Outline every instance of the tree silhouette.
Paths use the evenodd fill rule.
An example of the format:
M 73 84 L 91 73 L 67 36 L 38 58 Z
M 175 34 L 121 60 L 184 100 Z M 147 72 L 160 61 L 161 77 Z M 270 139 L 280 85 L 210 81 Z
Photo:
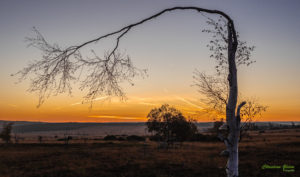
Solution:
M 194 79 L 194 84 L 197 88 L 199 93 L 200 93 L 205 97 L 201 101 L 205 103 L 206 107 L 204 111 L 218 118 L 224 118 L 226 114 L 226 107 L 228 100 L 228 96 L 229 88 L 227 84 L 226 80 L 223 74 L 221 75 L 208 75 L 202 72 L 196 70 L 193 77 Z M 254 120 L 261 116 L 261 114 L 267 110 L 267 106 L 260 104 L 256 98 L 250 98 L 239 96 L 238 101 L 239 103 L 246 102 L 245 106 L 241 109 L 241 118 L 243 122 L 241 126 L 241 131 L 246 131 Z
M 196 86 L 199 92 L 206 97 L 202 100 L 207 106 L 206 111 L 222 118 L 226 116 L 226 106 L 228 102 L 228 97 L 230 88 L 227 82 L 228 70 L 228 63 L 226 55 L 228 48 L 228 41 L 226 37 L 227 32 L 226 28 L 227 24 L 222 16 L 217 20 L 207 17 L 207 25 L 213 27 L 209 29 L 205 29 L 201 32 L 211 33 L 213 38 L 207 46 L 212 53 L 210 57 L 215 59 L 217 62 L 216 68 L 217 74 L 215 75 L 208 75 L 200 71 L 196 70 L 193 77 L 195 82 L 194 86 Z M 250 126 L 252 121 L 266 111 L 267 107 L 258 103 L 257 99 L 251 98 L 244 98 L 239 95 L 238 101 L 241 105 L 244 101 L 248 103 L 240 110 L 243 122 L 240 128 L 240 141 L 243 134 L 248 130 Z M 255 62 L 255 61 L 251 59 L 251 54 L 254 50 L 255 46 L 249 46 L 246 41 L 241 41 L 238 32 L 237 37 L 238 43 L 235 61 L 236 59 L 237 66 L 244 65 L 248 66 Z M 216 124 L 223 130 L 227 128 L 227 124 L 224 124 L 221 128 L 220 124 L 221 122 L 217 121 Z
M 137 75 L 144 73 L 144 71 L 138 69 L 133 66 L 129 57 L 120 54 L 117 49 L 122 38 L 125 35 L 133 28 L 146 22 L 154 19 L 165 13 L 182 10 L 189 10 L 197 12 L 201 14 L 216 14 L 222 16 L 226 22 L 226 26 L 227 34 L 223 36 L 226 40 L 227 52 L 227 57 L 221 57 L 222 61 L 228 62 L 228 82 L 229 90 L 228 101 L 226 105 L 226 121 L 229 128 L 229 135 L 223 139 L 229 153 L 226 171 L 228 177 L 238 176 L 238 141 L 240 130 L 240 109 L 246 102 L 241 103 L 237 108 L 237 97 L 238 93 L 237 74 L 236 59 L 239 52 L 237 34 L 235 29 L 233 20 L 224 12 L 217 10 L 213 10 L 191 6 L 185 7 L 176 7 L 165 9 L 149 17 L 110 33 L 101 36 L 92 40 L 86 41 L 79 45 L 70 46 L 66 48 L 62 48 L 56 44 L 50 45 L 36 29 L 36 37 L 32 38 L 26 38 L 30 45 L 36 47 L 43 52 L 43 58 L 30 64 L 22 70 L 18 72 L 21 81 L 32 73 L 34 76 L 29 91 L 38 92 L 39 96 L 39 102 L 38 106 L 40 106 L 48 96 L 65 92 L 71 92 L 71 81 L 76 80 L 75 72 L 84 67 L 89 73 L 82 82 L 81 89 L 88 88 L 88 93 L 85 97 L 86 100 L 92 102 L 97 96 L 106 94 L 109 95 L 116 95 L 121 97 L 125 96 L 123 91 L 119 84 L 124 81 L 131 82 L 131 79 Z M 112 36 L 116 37 L 114 48 L 102 58 L 97 56 L 94 51 L 95 58 L 83 58 L 79 51 L 84 47 L 101 40 Z M 246 61 L 245 57 L 243 60 Z
M 13 123 L 5 123 L 4 125 L 3 123 L 2 131 L 0 133 L 0 137 L 4 142 L 5 140 L 6 144 L 10 143 L 11 141 L 11 135 L 12 127 Z
M 217 73 L 214 75 L 208 75 L 204 73 L 197 70 L 194 73 L 194 86 L 196 86 L 198 90 L 205 98 L 201 100 L 207 105 L 206 112 L 214 114 L 214 116 L 221 116 L 221 118 L 224 118 L 226 113 L 226 106 L 228 102 L 229 88 L 230 90 L 227 79 L 228 73 L 228 63 L 226 55 L 228 48 L 228 41 L 225 37 L 227 33 L 226 29 L 227 25 L 226 21 L 221 17 L 217 20 L 207 17 L 207 25 L 213 27 L 209 29 L 205 29 L 201 32 L 211 33 L 213 38 L 207 46 L 212 53 L 210 57 L 215 59 L 217 62 L 216 69 Z M 240 103 L 247 102 L 241 112 L 243 120 L 240 130 L 241 131 L 240 136 L 241 137 L 243 131 L 245 133 L 247 129 L 251 123 L 254 119 L 262 114 L 262 112 L 266 111 L 266 106 L 259 104 L 257 100 L 253 98 L 242 98 L 239 95 L 238 102 Z M 254 46 L 248 46 L 246 41 L 241 41 L 238 33 L 237 32 L 238 47 L 237 45 L 236 59 L 237 66 L 242 65 L 248 66 L 256 61 L 251 59 L 251 54 L 254 50 Z M 221 128 L 223 129 L 227 127 L 225 123 Z
M 162 140 L 167 142 L 168 144 L 173 142 L 174 141 L 184 141 L 191 137 L 197 132 L 197 128 L 195 124 L 192 123 L 194 122 L 189 121 L 184 117 L 180 111 L 175 108 L 168 105 L 169 104 L 165 104 L 161 106 L 162 107 L 152 109 L 147 116 L 148 120 L 146 124 L 149 132 L 155 132 L 158 136 L 162 138 Z

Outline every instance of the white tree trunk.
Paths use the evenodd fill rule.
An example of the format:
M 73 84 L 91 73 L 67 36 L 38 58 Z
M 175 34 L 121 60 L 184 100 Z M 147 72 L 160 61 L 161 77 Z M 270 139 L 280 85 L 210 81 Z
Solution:
M 239 173 L 238 170 L 239 161 L 238 152 L 238 138 L 237 134 L 240 134 L 238 132 L 234 133 L 233 134 L 233 142 L 232 140 L 227 148 L 229 152 L 229 155 L 226 168 L 226 172 L 228 177 L 237 177 Z
M 228 177 L 238 177 L 238 158 L 238 149 L 240 122 L 239 116 L 236 116 L 235 112 L 236 108 L 237 100 L 238 89 L 237 82 L 237 72 L 235 60 L 235 54 L 237 46 L 237 42 L 235 37 L 233 33 L 235 33 L 233 25 L 233 23 L 228 23 L 228 61 L 229 67 L 228 80 L 230 88 L 229 93 L 228 103 L 226 106 L 226 122 L 228 126 L 229 130 L 229 134 L 227 138 L 225 143 L 227 147 L 227 150 L 229 154 L 226 168 L 226 172 Z

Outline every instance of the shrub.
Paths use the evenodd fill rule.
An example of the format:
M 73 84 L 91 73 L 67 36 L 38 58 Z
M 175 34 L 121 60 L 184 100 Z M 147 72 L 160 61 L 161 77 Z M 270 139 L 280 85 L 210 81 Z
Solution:
M 124 141 L 127 140 L 123 137 L 118 137 L 117 140 L 120 141 Z
M 73 138 L 72 136 L 68 136 L 64 138 L 60 138 L 56 140 L 59 141 L 64 141 L 66 145 L 67 144 L 68 144 L 70 140 L 74 139 Z
M 129 141 L 145 141 L 145 137 L 135 135 L 131 135 L 130 137 L 129 135 L 126 139 Z
M 150 135 L 149 140 L 154 141 L 162 141 L 162 137 L 161 136 L 156 134 L 156 135 L 151 136 Z
M 104 137 L 104 140 L 107 141 L 117 140 L 117 137 L 113 135 L 108 135 Z

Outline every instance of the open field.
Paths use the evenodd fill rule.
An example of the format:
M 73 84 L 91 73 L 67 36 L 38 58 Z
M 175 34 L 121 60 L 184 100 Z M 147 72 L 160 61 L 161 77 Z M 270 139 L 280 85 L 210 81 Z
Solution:
M 218 155 L 225 147 L 222 142 L 186 142 L 180 147 L 168 149 L 157 149 L 157 143 L 149 141 L 143 142 L 114 141 L 92 140 L 88 140 L 86 144 L 79 140 L 71 140 L 69 146 L 53 140 L 40 144 L 36 141 L 24 141 L 18 144 L 0 145 L 0 177 L 71 177 L 80 176 L 85 177 L 89 176 L 106 177 L 114 176 L 123 177 L 172 177 L 192 177 L 207 176 L 211 177 L 226 176 L 225 171 L 226 158 Z M 269 130 L 264 133 L 255 132 L 251 132 L 251 138 L 245 138 L 240 144 L 240 176 L 243 177 L 267 176 L 265 177 L 300 176 L 300 129 L 294 129 L 292 130 Z M 281 169 L 261 169 L 263 164 L 272 165 L 282 165 L 286 164 L 295 166 L 295 172 L 285 172 Z

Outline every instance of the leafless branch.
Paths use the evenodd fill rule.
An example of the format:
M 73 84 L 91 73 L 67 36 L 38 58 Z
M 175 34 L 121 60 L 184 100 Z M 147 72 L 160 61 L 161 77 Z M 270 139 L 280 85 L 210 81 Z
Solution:
M 218 74 L 222 74 L 222 72 L 227 72 L 228 70 L 228 61 L 227 57 L 228 45 L 228 38 L 226 37 L 228 32 L 228 24 L 222 15 L 216 20 L 215 20 L 203 14 L 207 19 L 207 24 L 213 28 L 209 29 L 205 29 L 201 31 L 207 33 L 212 34 L 213 39 L 207 45 L 207 46 L 212 53 L 210 57 L 215 59 L 217 63 L 216 68 Z M 252 46 L 248 46 L 247 42 L 243 41 L 240 40 L 240 37 L 238 32 L 236 35 L 238 43 L 237 47 L 236 56 L 236 62 L 237 66 L 242 65 L 244 65 L 248 66 L 253 63 L 256 62 L 250 58 L 252 53 L 256 47 Z
M 198 88 L 198 92 L 202 94 L 205 98 L 201 100 L 207 105 L 206 111 L 209 112 L 216 111 L 218 114 L 223 115 L 225 114 L 225 110 L 228 99 L 229 87 L 227 83 L 228 83 L 225 77 L 217 75 L 215 76 L 206 75 L 205 73 L 200 72 L 197 70 L 195 70 L 193 77 L 194 78 L 194 82 L 193 86 L 195 86 Z
M 34 27 L 35 37 L 25 38 L 29 45 L 37 48 L 42 51 L 43 55 L 42 59 L 34 61 L 14 75 L 19 75 L 19 80 L 21 81 L 27 78 L 28 76 L 33 75 L 29 91 L 38 93 L 39 97 L 38 107 L 44 103 L 45 99 L 52 95 L 56 95 L 60 93 L 68 92 L 70 95 L 72 90 L 71 83 L 77 81 L 78 78 L 75 74 L 79 69 L 83 70 L 84 68 L 90 73 L 83 81 L 80 88 L 89 90 L 84 99 L 92 102 L 96 96 L 105 94 L 123 97 L 124 93 L 119 84 L 120 82 L 125 81 L 132 83 L 132 78 L 137 75 L 141 75 L 145 74 L 145 70 L 139 70 L 132 65 L 130 58 L 119 54 L 118 49 L 121 39 L 133 28 L 157 17 L 167 12 L 178 10 L 192 10 L 198 12 L 203 12 L 211 14 L 219 14 L 225 18 L 230 27 L 234 44 L 237 45 L 237 38 L 233 22 L 231 18 L 228 15 L 221 11 L 187 6 L 189 7 L 176 7 L 165 9 L 149 17 L 110 33 L 106 34 L 94 39 L 84 42 L 78 45 L 74 45 L 69 47 L 63 48 L 55 44 L 49 44 L 38 30 Z M 116 41 L 113 49 L 102 58 L 96 56 L 92 59 L 84 59 L 80 53 L 81 49 L 89 44 L 98 42 L 105 38 L 111 37 L 116 36 Z
M 236 117 L 240 118 L 240 112 L 241 108 L 247 103 L 244 101 L 242 102 L 238 105 Z
M 246 103 L 244 107 L 243 105 L 243 109 L 241 109 L 240 113 L 242 120 L 241 130 L 245 131 L 249 129 L 251 125 L 252 122 L 256 120 L 253 120 L 261 117 L 262 113 L 266 111 L 268 107 L 263 105 L 259 103 L 257 99 L 253 98 L 243 98 L 243 100 L 246 100 L 247 104 Z
M 31 80 L 30 88 L 27 91 L 33 92 L 37 92 L 39 96 L 39 100 L 38 107 L 42 105 L 46 98 L 47 98 L 51 95 L 55 95 L 66 92 L 70 94 L 72 93 L 72 88 L 71 83 L 79 80 L 79 76 L 76 76 L 76 72 L 81 68 L 86 70 L 87 75 L 85 79 L 81 80 L 81 90 L 88 89 L 88 94 L 84 97 L 84 101 L 90 102 L 92 107 L 93 100 L 100 95 L 107 95 L 109 96 L 114 95 L 125 99 L 125 95 L 120 85 L 123 81 L 126 81 L 133 85 L 132 80 L 135 76 L 140 75 L 144 76 L 146 74 L 146 70 L 141 70 L 133 66 L 130 57 L 123 54 L 114 48 L 113 52 L 107 52 L 102 59 L 93 51 L 94 57 L 92 58 L 84 58 L 76 47 L 71 47 L 64 49 L 55 44 L 49 44 L 38 30 L 34 28 L 36 36 L 31 38 L 26 38 L 28 45 L 38 48 L 43 52 L 43 56 L 41 60 L 35 61 L 30 64 L 14 75 L 19 75 L 19 82 L 25 79 L 30 75 L 34 75 Z
M 226 107 L 228 100 L 229 86 L 224 74 L 220 75 L 208 75 L 202 72 L 195 70 L 193 77 L 194 78 L 194 82 L 193 86 L 197 87 L 199 93 L 201 93 L 204 98 L 200 100 L 207 105 L 206 112 L 210 114 L 218 113 L 216 114 L 224 118 L 225 115 Z M 240 116 L 241 122 L 241 129 L 247 129 L 252 121 L 266 111 L 267 107 L 259 103 L 258 103 L 257 99 L 240 97 L 238 99 L 239 105 L 237 111 L 236 117 Z

